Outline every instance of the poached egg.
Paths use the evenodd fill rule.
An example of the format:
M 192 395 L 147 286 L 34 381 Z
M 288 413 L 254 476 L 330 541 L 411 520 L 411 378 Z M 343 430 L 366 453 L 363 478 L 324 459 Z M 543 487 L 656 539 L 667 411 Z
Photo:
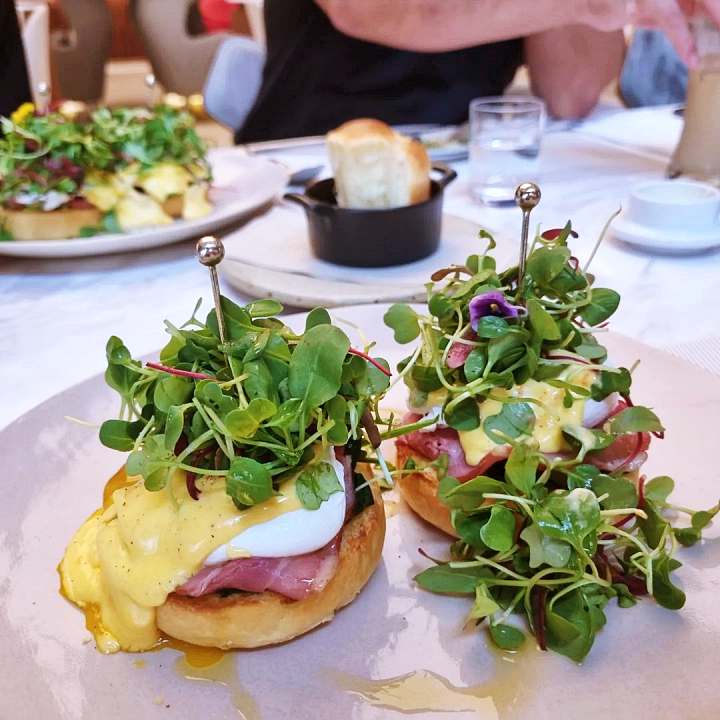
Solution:
M 199 478 L 200 497 L 195 501 L 188 495 L 184 471 L 177 470 L 162 491 L 146 491 L 141 478 L 125 478 L 110 488 L 103 508 L 95 512 L 81 527 L 72 539 L 59 566 L 63 594 L 84 610 L 99 650 L 108 653 L 120 650 L 140 651 L 154 648 L 161 640 L 156 621 L 156 610 L 175 589 L 186 582 L 204 566 L 239 557 L 259 556 L 282 557 L 312 552 L 326 545 L 343 527 L 345 512 L 345 492 L 335 492 L 313 512 L 303 508 L 296 491 L 297 472 L 283 481 L 275 495 L 265 502 L 239 511 L 225 491 L 225 477 Z M 331 448 L 319 457 L 332 465 L 344 489 L 343 465 L 336 461 Z

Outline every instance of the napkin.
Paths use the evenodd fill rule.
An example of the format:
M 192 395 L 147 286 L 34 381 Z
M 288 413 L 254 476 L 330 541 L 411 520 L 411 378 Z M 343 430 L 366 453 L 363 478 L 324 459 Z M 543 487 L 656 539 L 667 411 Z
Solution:
M 693 342 L 679 345 L 667 348 L 668 352 L 699 367 L 715 374 L 720 375 L 720 336 L 712 336 Z
M 644 108 L 607 113 L 595 118 L 590 118 L 572 131 L 578 134 L 588 135 L 630 148 L 651 153 L 657 153 L 668 156 L 672 154 L 679 140 L 683 126 L 683 119 L 674 114 L 676 104 L 656 107 Z

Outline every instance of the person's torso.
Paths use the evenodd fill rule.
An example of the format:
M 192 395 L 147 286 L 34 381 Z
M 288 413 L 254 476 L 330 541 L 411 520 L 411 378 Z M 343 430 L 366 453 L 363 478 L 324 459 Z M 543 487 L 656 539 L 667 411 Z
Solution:
M 262 86 L 257 100 L 237 138 L 241 142 L 323 133 L 354 117 L 375 117 L 391 124 L 414 123 L 459 123 L 466 119 L 469 101 L 475 97 L 501 94 L 511 81 L 522 59 L 522 41 L 518 39 L 444 53 L 420 53 L 403 51 L 354 39 L 337 31 L 313 0 L 264 0 L 268 51 Z

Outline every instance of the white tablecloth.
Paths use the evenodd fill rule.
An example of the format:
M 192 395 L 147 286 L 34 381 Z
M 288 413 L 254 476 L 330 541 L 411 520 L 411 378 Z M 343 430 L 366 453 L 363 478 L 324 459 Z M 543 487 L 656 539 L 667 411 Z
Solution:
M 210 297 L 207 273 L 194 259 L 194 243 L 187 242 L 155 251 L 90 259 L 56 260 L 0 260 L 0 367 L 3 383 L 0 405 L 0 428 L 55 393 L 105 369 L 104 345 L 111 333 L 120 336 L 136 356 L 152 352 L 164 344 L 163 318 L 181 322 L 189 316 L 198 297 L 203 296 L 208 310 Z M 626 112 L 608 122 L 592 121 L 573 131 L 548 133 L 543 145 L 539 180 L 544 200 L 533 215 L 533 223 L 560 227 L 570 218 L 581 236 L 572 247 L 581 260 L 587 256 L 600 229 L 634 183 L 662 176 L 681 126 L 663 110 Z M 720 373 L 720 252 L 684 257 L 670 257 L 642 252 L 612 241 L 604 244 L 591 266 L 600 284 L 616 288 L 622 295 L 622 304 L 612 323 L 612 329 L 671 352 Z M 516 243 L 521 222 L 517 208 L 489 209 L 476 204 L 470 199 L 467 163 L 459 163 L 459 179 L 448 189 L 446 211 L 472 219 Z M 224 288 L 228 296 L 244 299 L 230 288 Z

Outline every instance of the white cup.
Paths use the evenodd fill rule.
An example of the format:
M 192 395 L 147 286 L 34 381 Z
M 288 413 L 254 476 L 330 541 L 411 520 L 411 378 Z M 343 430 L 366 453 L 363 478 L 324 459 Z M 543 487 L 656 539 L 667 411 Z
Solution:
M 629 195 L 624 215 L 626 220 L 649 229 L 665 231 L 673 231 L 678 230 L 684 233 L 705 233 L 720 230 L 720 190 L 708 184 L 687 180 L 662 180 L 643 184 L 635 187 Z

